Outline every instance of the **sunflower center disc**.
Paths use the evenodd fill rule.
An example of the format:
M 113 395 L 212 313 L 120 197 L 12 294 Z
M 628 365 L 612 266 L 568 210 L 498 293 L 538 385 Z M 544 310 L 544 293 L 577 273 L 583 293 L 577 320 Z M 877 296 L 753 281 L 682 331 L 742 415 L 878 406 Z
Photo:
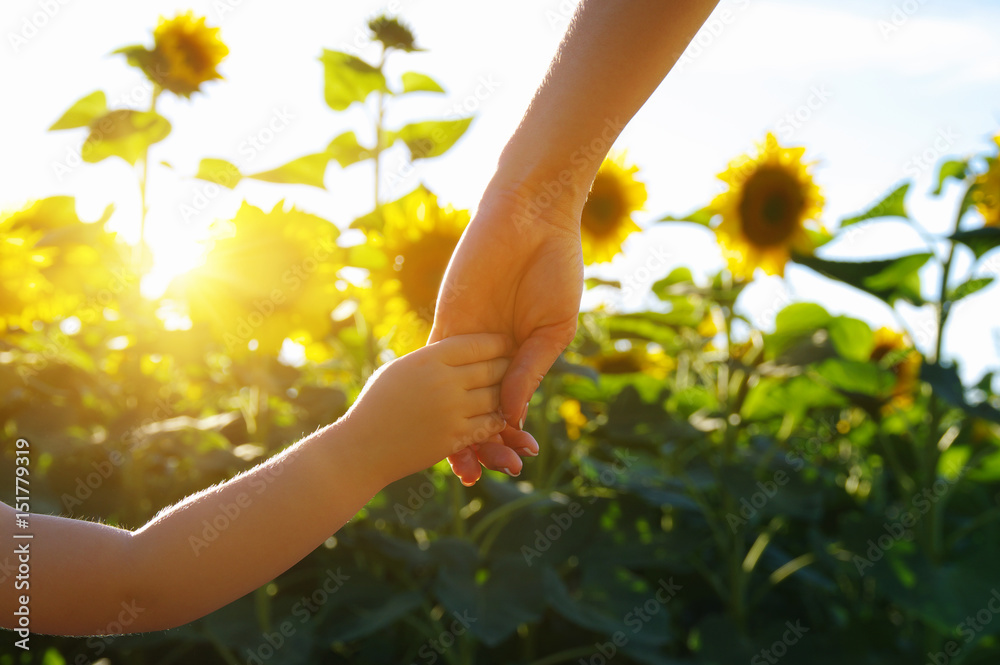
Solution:
M 740 214 L 743 221 L 743 230 L 748 240 L 753 244 L 760 246 L 769 246 L 783 244 L 794 232 L 801 222 L 800 217 L 804 207 L 804 196 L 799 181 L 783 169 L 775 167 L 761 169 L 748 178 L 740 205 Z

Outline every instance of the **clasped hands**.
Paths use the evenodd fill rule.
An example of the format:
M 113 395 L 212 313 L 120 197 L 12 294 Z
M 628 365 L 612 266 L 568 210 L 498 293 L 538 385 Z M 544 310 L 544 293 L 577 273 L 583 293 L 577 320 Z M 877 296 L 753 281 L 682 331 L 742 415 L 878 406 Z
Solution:
M 473 485 L 481 476 L 483 466 L 517 476 L 522 468 L 521 457 L 538 455 L 538 443 L 523 427 L 529 401 L 546 373 L 575 335 L 583 281 L 583 265 L 579 226 L 579 212 L 573 205 L 539 207 L 536 194 L 522 188 L 486 194 L 454 252 L 440 290 L 429 343 L 460 334 L 492 332 L 507 334 L 515 343 L 514 355 L 500 385 L 500 407 L 506 424 L 502 431 L 447 457 L 453 471 L 465 485 Z

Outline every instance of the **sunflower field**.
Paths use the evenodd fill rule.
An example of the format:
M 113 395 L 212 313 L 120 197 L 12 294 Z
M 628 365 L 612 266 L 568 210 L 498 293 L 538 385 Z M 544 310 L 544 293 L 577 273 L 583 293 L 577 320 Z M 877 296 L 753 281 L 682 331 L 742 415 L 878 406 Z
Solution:
M 580 313 L 578 335 L 535 393 L 525 428 L 539 439 L 540 452 L 516 479 L 488 472 L 474 487 L 464 488 L 445 463 L 390 485 L 345 527 L 275 581 L 201 620 L 163 633 L 89 638 L 35 637 L 27 654 L 3 640 L 0 664 L 337 663 L 697 664 L 768 663 L 997 663 L 1000 652 L 1000 402 L 991 372 L 977 385 L 962 385 L 957 367 L 940 357 L 953 306 L 994 282 L 1000 237 L 1000 137 L 974 157 L 942 161 L 935 192 L 918 192 L 910 182 L 884 183 L 892 192 L 851 218 L 829 223 L 805 147 L 785 145 L 769 134 L 719 175 L 725 191 L 692 213 L 667 215 L 656 226 L 702 225 L 715 235 L 727 266 L 705 281 L 683 267 L 658 276 L 637 312 L 601 306 Z M 57 196 L 0 214 L 0 475 L 14 477 L 14 440 L 31 441 L 33 510 L 136 528 L 166 506 L 247 469 L 344 413 L 378 366 L 425 343 L 447 263 L 470 217 L 422 186 L 391 202 L 378 191 L 383 151 L 404 144 L 412 161 L 444 158 L 473 120 L 453 117 L 389 126 L 383 111 L 405 95 L 443 93 L 443 85 L 425 72 L 389 77 L 384 64 L 418 49 L 407 25 L 383 16 L 368 25 L 382 55 L 375 62 L 333 49 L 321 53 L 323 94 L 332 113 L 367 104 L 375 124 L 317 142 L 316 151 L 269 171 L 245 173 L 228 160 L 205 154 L 195 178 L 238 193 L 243 180 L 322 188 L 327 169 L 369 168 L 375 183 L 371 212 L 343 226 L 284 203 L 265 210 L 244 202 L 232 219 L 218 220 L 204 264 L 180 276 L 156 299 L 139 291 L 152 260 L 149 247 L 127 245 L 99 219 L 79 219 L 73 198 Z M 161 95 L 192 96 L 214 82 L 228 49 L 204 18 L 183 14 L 159 22 L 150 45 L 125 46 L 114 54 L 155 86 L 150 108 L 110 108 L 102 90 L 70 104 L 50 129 L 78 133 L 84 163 L 122 159 L 135 167 L 145 215 L 149 154 L 173 129 L 156 104 Z M 926 306 L 937 312 L 929 353 L 920 353 L 907 330 L 883 328 L 800 301 L 782 308 L 772 331 L 757 330 L 740 296 L 761 274 L 780 275 L 792 262 L 886 304 Z M 633 218 L 653 186 L 622 152 L 605 159 L 582 216 L 582 240 L 588 266 L 616 257 L 625 238 L 643 233 Z M 927 236 L 927 250 L 874 261 L 830 260 L 819 248 L 841 234 L 889 219 L 923 227 L 907 211 L 908 196 L 940 197 L 945 190 L 962 192 L 948 236 Z M 590 275 L 586 288 L 615 295 L 623 284 Z M 921 269 L 933 263 L 940 279 L 928 284 Z

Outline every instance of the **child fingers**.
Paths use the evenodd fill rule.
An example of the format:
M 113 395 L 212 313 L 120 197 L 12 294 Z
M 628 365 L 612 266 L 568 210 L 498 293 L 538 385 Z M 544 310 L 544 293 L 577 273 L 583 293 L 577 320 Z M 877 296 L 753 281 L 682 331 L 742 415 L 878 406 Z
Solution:
M 496 333 L 478 333 L 450 337 L 436 343 L 442 350 L 444 363 L 454 366 L 465 365 L 508 355 L 512 352 L 513 346 L 509 336 Z
M 468 389 L 481 388 L 499 384 L 511 363 L 510 359 L 501 357 L 460 367 L 464 374 L 463 386 Z
M 486 441 L 502 431 L 506 425 L 503 419 L 498 413 L 494 412 L 476 416 L 466 419 L 466 426 L 472 440 L 481 442 Z
M 500 398 L 500 387 L 498 384 L 492 386 L 472 389 L 466 391 L 465 413 L 482 414 L 488 414 L 492 412 L 499 412 Z
M 449 464 L 453 472 L 461 481 L 463 485 L 470 486 L 475 484 L 481 476 L 482 472 L 482 467 L 474 451 L 470 447 L 458 449 L 459 450 L 447 458 Z

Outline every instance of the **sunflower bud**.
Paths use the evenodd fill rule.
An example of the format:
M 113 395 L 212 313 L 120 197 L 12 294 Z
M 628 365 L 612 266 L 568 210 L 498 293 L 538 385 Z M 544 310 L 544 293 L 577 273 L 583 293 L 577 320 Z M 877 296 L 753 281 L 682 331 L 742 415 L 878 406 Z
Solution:
M 392 48 L 408 52 L 421 51 L 415 44 L 415 37 L 409 27 L 402 23 L 397 19 L 382 15 L 371 20 L 368 25 L 374 39 L 382 43 L 386 50 Z

